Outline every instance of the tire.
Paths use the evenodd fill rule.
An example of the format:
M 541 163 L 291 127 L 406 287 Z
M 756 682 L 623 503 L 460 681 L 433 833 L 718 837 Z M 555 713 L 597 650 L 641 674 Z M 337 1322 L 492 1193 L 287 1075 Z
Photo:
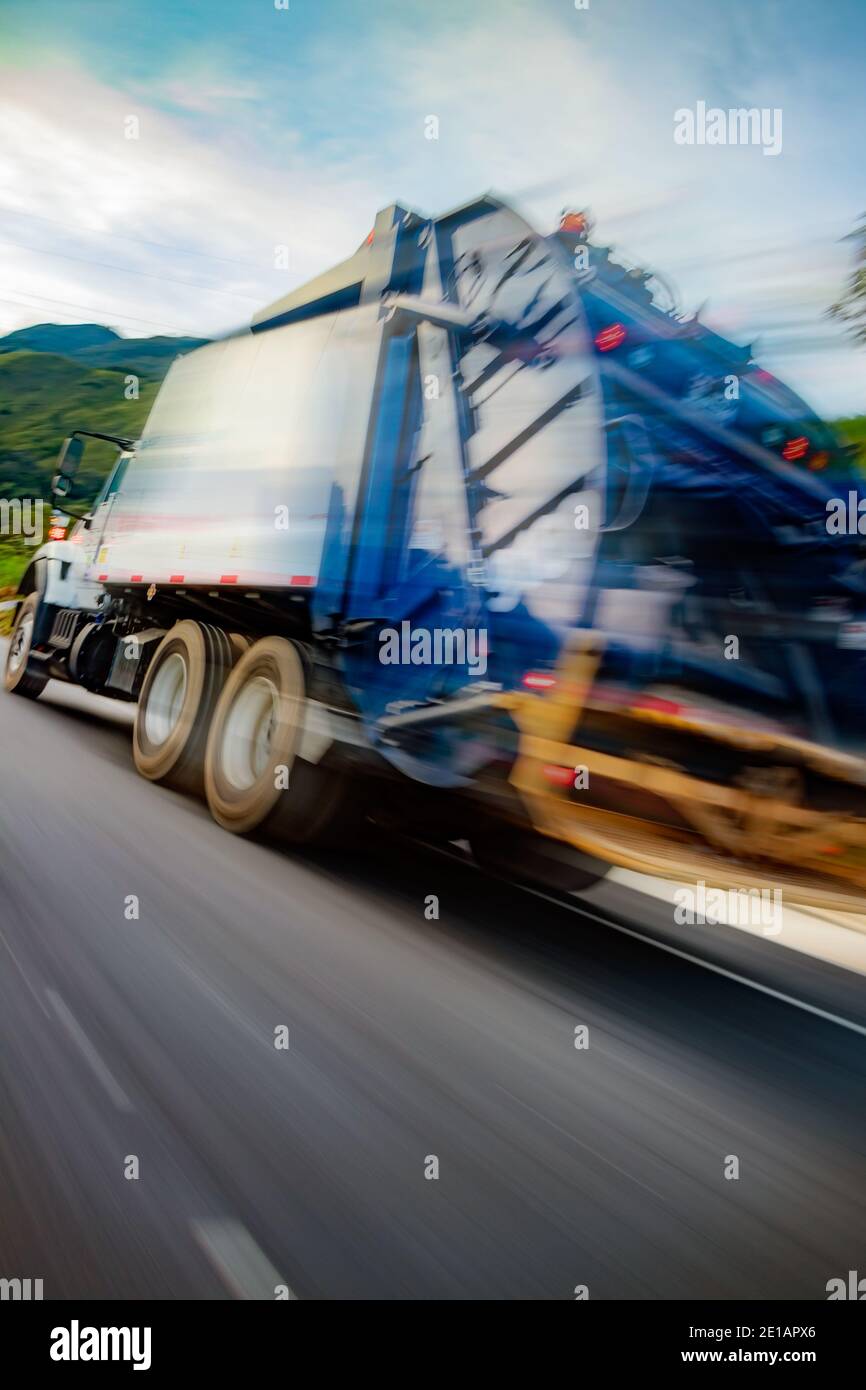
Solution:
M 211 723 L 205 759 L 205 791 L 211 813 L 220 826 L 238 835 L 260 831 L 268 837 L 293 844 L 316 845 L 332 843 L 351 817 L 348 808 L 350 784 L 343 774 L 298 758 L 306 708 L 306 674 L 301 652 L 295 644 L 277 636 L 258 640 L 238 662 L 224 686 Z
M 166 634 L 155 653 L 145 676 L 138 704 L 133 734 L 133 755 L 137 770 L 149 780 L 167 783 L 179 790 L 199 794 L 203 791 L 203 763 L 209 723 L 218 698 L 236 655 L 228 636 L 217 627 L 183 619 Z
M 32 699 L 37 699 L 46 686 L 48 678 L 40 674 L 35 674 L 28 670 L 29 658 L 37 625 L 40 602 L 38 593 L 31 593 L 20 605 L 8 648 L 3 680 L 5 690 Z

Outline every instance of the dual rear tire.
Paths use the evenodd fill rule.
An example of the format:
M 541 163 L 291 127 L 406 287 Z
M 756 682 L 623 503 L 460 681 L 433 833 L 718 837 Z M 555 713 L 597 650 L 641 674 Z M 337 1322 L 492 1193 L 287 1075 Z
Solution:
M 349 798 L 345 776 L 299 758 L 307 704 L 307 673 L 301 647 L 281 637 L 267 637 L 251 645 L 243 637 L 185 619 L 169 632 L 154 656 L 142 687 L 133 740 L 135 764 L 143 776 L 192 792 L 204 793 L 213 817 L 223 828 L 242 835 L 258 831 L 270 837 L 306 845 L 327 842 L 345 823 Z
M 235 659 L 235 653 L 227 634 L 211 625 L 185 620 L 176 624 L 162 641 L 147 671 L 140 696 L 133 734 L 133 754 L 136 767 L 142 776 L 187 792 L 200 793 L 203 789 L 204 760 L 208 727 L 221 691 Z
M 300 647 L 285 639 L 270 636 L 259 641 L 242 656 L 226 682 L 212 719 L 207 744 L 204 773 L 206 798 L 213 817 L 222 827 L 240 835 L 256 831 L 284 842 L 308 845 L 331 843 L 351 821 L 349 779 L 335 770 L 311 763 L 299 756 L 307 706 L 307 671 Z

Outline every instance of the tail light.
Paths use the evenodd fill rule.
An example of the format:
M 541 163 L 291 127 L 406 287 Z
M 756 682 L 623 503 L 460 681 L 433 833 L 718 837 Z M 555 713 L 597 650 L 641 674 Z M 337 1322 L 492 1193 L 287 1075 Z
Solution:
M 596 334 L 594 341 L 597 348 L 600 352 L 608 352 L 618 347 L 625 341 L 627 334 L 623 324 L 616 322 L 605 327 Z
M 810 445 L 808 438 L 804 436 L 801 436 L 788 440 L 783 447 L 782 452 L 782 456 L 787 462 L 804 460 L 809 453 Z

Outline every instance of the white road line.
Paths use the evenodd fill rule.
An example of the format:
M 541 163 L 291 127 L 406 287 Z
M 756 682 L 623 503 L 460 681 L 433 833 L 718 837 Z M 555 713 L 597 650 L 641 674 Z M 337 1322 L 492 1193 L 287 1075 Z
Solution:
M 274 1301 L 278 1287 L 287 1288 L 289 1300 L 296 1300 L 296 1296 L 241 1223 L 232 1219 L 192 1220 L 191 1226 L 194 1237 L 233 1296 L 241 1300 Z
M 0 930 L 0 938 L 20 973 L 28 989 L 33 996 L 43 1013 L 48 1017 L 50 1016 L 43 1000 L 37 990 L 33 985 L 12 947 L 2 930 Z
M 534 888 L 521 884 L 521 890 L 591 919 L 599 924 L 641 941 L 726 978 L 861 1035 L 866 1037 L 866 1026 L 862 1025 L 742 975 L 627 926 L 613 919 L 602 916 L 584 907 L 570 904 Z
M 132 1112 L 134 1108 L 130 1100 L 99 1055 L 96 1049 L 82 1029 L 60 996 L 53 989 L 46 989 L 46 995 L 60 1021 L 117 1109 L 126 1113 Z
M 745 922 L 722 920 L 722 925 L 756 936 L 764 937 L 768 944 L 796 951 L 861 975 L 866 975 L 866 918 L 852 913 L 834 913 L 783 900 L 781 911 L 782 919 L 782 932 L 768 934 L 760 926 Z M 677 891 L 683 888 L 695 890 L 695 882 L 664 879 L 614 867 L 606 876 L 606 881 L 620 884 L 669 905 L 672 912 L 677 903 Z
M 612 929 L 726 978 L 860 1035 L 866 1037 L 866 1027 L 842 1016 L 838 1015 L 711 962 L 704 958 L 661 941 L 653 936 L 627 926 L 614 919 L 593 911 L 581 901 L 573 904 L 564 899 L 481 868 L 462 855 L 424 841 L 424 848 L 502 882 L 578 915 L 589 919 L 606 928 Z

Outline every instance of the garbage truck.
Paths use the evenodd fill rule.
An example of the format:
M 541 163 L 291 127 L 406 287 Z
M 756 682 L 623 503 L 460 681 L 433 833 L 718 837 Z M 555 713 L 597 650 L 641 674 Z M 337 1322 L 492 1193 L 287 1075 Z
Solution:
M 597 363 L 568 249 L 539 235 L 508 205 L 488 195 L 434 219 L 395 205 L 380 212 L 366 241 L 350 258 L 256 314 L 248 328 L 178 357 L 159 390 L 140 438 L 128 439 L 75 428 L 62 447 L 53 486 L 56 503 L 72 514 L 76 474 L 89 438 L 109 439 L 118 459 L 95 502 L 66 535 L 41 547 L 23 577 L 3 679 L 7 690 L 33 699 L 54 679 L 136 705 L 132 756 L 143 777 L 204 795 L 217 823 L 236 834 L 259 830 L 308 845 L 335 837 L 374 786 L 388 791 L 379 801 L 450 836 L 464 833 L 486 806 L 514 800 L 507 777 L 517 755 L 518 729 L 501 699 L 530 667 L 553 662 L 578 617 L 586 565 L 607 522 L 605 429 Z
M 799 901 L 852 906 L 866 888 L 866 503 L 847 448 L 801 399 L 739 347 L 677 311 L 662 279 L 623 264 L 594 242 L 586 213 L 566 213 L 554 234 L 540 235 L 503 201 L 487 195 L 436 218 L 391 205 L 353 256 L 255 315 L 249 328 L 176 359 L 138 439 L 113 438 L 118 459 L 91 511 L 37 552 L 23 579 L 4 677 L 7 689 L 34 698 L 51 678 L 136 704 L 133 759 L 144 777 L 203 795 L 220 826 L 312 844 L 341 836 L 361 810 L 432 836 L 467 839 L 485 866 L 572 889 L 589 885 L 612 865 L 724 884 L 784 880 Z M 54 496 L 67 512 L 89 432 L 74 429 L 59 456 Z

